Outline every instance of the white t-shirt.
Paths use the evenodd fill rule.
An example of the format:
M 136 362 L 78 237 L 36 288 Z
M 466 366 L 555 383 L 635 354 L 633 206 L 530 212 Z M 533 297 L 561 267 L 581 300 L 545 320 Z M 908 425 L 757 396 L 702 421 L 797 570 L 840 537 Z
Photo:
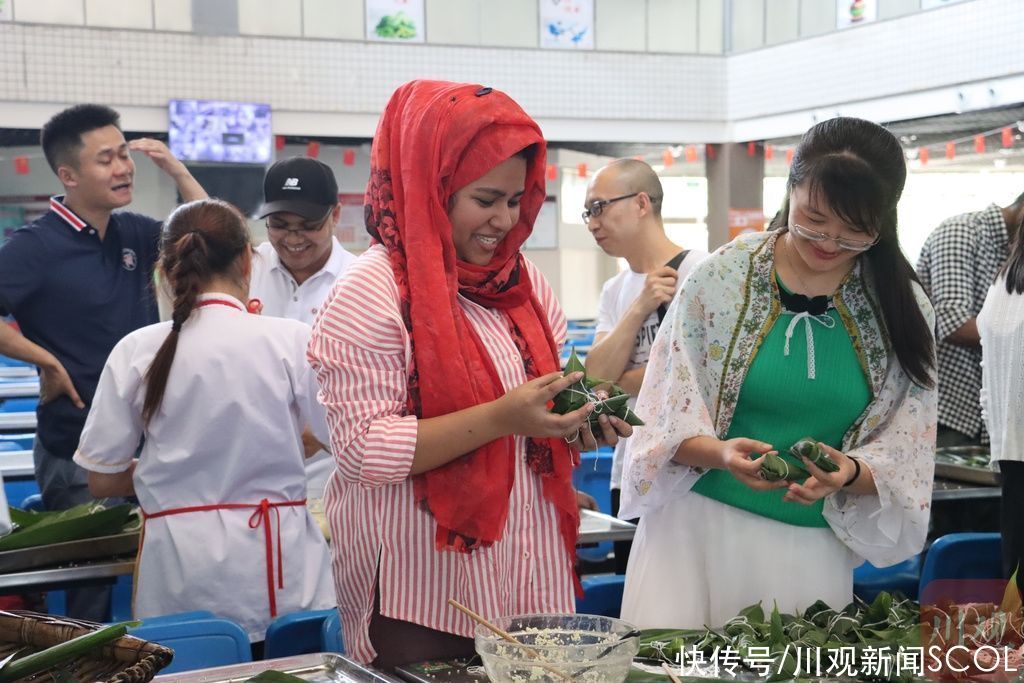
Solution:
M 337 279 L 357 257 L 343 248 L 336 238 L 332 238 L 332 249 L 330 257 L 323 267 L 300 285 L 280 261 L 280 257 L 270 242 L 261 243 L 255 251 L 250 282 L 250 296 L 259 299 L 263 304 L 262 315 L 299 320 L 311 325 L 319 309 L 325 302 Z M 321 450 L 306 461 L 308 488 L 310 498 L 322 498 L 329 477 L 333 470 L 333 459 L 328 452 Z
M 343 248 L 336 238 L 332 238 L 332 252 L 323 268 L 299 285 L 281 262 L 277 253 L 270 242 L 261 243 L 255 251 L 250 282 L 250 296 L 258 299 L 263 303 L 262 315 L 289 318 L 312 324 L 318 310 L 326 299 L 338 277 L 357 257 Z
M 982 349 L 982 378 L 981 401 L 982 413 L 991 441 L 992 464 L 1002 460 L 1024 461 L 1024 364 L 1020 363 L 1024 355 L 1024 295 L 1008 293 L 1005 286 L 1005 278 L 1001 275 L 990 288 L 977 320 Z
M 627 269 L 608 280 L 603 286 L 599 301 L 598 316 L 595 334 L 610 333 L 622 319 L 629 308 L 642 291 L 647 275 Z M 638 332 L 632 354 L 626 371 L 647 365 L 654 338 L 659 328 L 657 309 L 648 316 Z M 678 293 L 687 274 L 701 261 L 709 255 L 705 252 L 691 249 L 677 270 L 676 293 Z M 611 479 L 611 489 L 620 488 L 624 455 L 629 439 L 619 441 L 614 452 Z M 635 396 L 629 400 L 630 407 L 635 407 Z

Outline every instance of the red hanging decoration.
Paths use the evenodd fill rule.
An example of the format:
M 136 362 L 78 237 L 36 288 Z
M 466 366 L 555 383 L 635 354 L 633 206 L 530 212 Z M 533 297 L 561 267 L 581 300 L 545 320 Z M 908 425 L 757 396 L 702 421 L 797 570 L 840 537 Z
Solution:
M 13 160 L 15 173 L 19 175 L 28 175 L 30 172 L 29 160 L 27 156 L 16 156 Z
M 922 166 L 927 165 L 930 157 L 929 149 L 927 147 L 919 148 L 918 154 L 918 158 Z
M 791 165 L 794 157 L 794 149 L 789 147 L 786 151 L 786 161 L 787 165 Z
M 587 163 L 579 163 L 577 166 L 578 177 L 582 178 L 586 178 L 587 174 Z
M 546 167 L 546 177 L 548 181 L 555 181 L 557 178 L 557 167 L 553 164 L 548 164 Z
M 320 150 L 320 143 L 316 141 L 311 141 L 307 143 L 306 152 L 306 156 L 314 159 L 318 158 Z
M 671 151 L 667 149 L 663 151 L 662 156 L 663 164 L 665 167 L 669 167 L 673 165 L 674 161 Z
M 974 136 L 974 143 L 975 151 L 979 154 L 984 154 L 986 150 L 985 136 L 982 134 L 978 134 Z
M 343 162 L 345 166 L 354 166 L 356 158 L 356 154 L 355 150 L 350 149 L 346 149 L 343 153 Z
M 764 156 L 765 160 L 772 160 L 774 155 L 774 151 L 773 146 L 769 144 L 765 144 L 764 149 Z
M 644 159 L 643 155 L 639 155 L 639 154 L 633 156 L 633 159 L 639 161 L 644 161 Z
M 715 146 L 711 144 L 705 144 L 705 156 L 707 160 L 714 160 L 716 156 Z
M 283 150 L 285 146 L 285 135 L 275 135 L 275 149 L 278 151 Z
M 685 148 L 685 158 L 686 162 L 691 163 L 696 162 L 698 158 L 697 150 L 694 145 L 687 145 Z
M 954 142 L 947 142 L 945 145 L 945 155 L 947 159 L 951 160 L 955 158 L 956 152 L 956 146 Z
M 1012 147 L 1013 143 L 1013 132 L 1012 127 L 1004 127 L 1001 131 L 1001 141 L 1002 147 L 1007 148 Z
M 754 157 L 756 153 L 756 142 L 747 142 L 747 153 L 748 157 Z

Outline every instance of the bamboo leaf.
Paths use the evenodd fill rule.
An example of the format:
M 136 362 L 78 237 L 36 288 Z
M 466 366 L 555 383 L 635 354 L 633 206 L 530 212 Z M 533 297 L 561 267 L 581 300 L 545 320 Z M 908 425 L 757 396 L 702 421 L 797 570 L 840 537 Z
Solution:
M 38 652 L 29 654 L 13 661 L 7 660 L 0 669 L 0 683 L 8 683 L 46 670 L 59 665 L 68 660 L 88 653 L 112 642 L 125 635 L 128 628 L 138 625 L 142 622 L 126 622 L 105 627 L 88 633 Z

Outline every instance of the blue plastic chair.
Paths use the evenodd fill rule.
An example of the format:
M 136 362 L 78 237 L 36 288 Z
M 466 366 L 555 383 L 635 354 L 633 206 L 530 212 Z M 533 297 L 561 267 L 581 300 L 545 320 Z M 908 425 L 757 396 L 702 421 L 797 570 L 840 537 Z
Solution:
M 922 568 L 919 587 L 919 597 L 925 596 L 926 586 L 935 580 L 992 579 L 996 580 L 1004 578 L 1002 571 L 1001 536 L 999 532 L 968 532 L 948 534 L 934 541 L 928 550 Z
M 21 509 L 28 511 L 43 511 L 44 509 L 42 496 L 39 492 L 26 497 L 22 500 L 20 505 Z
M 344 646 L 339 614 L 337 610 L 331 610 L 331 614 L 323 621 L 321 631 L 321 651 L 333 653 L 344 654 Z
M 38 405 L 38 397 L 31 397 L 29 398 L 12 398 L 0 400 L 0 412 L 8 413 L 31 412 L 35 412 Z
M 906 598 L 917 599 L 921 572 L 922 556 L 918 555 L 905 561 L 889 567 L 878 568 L 866 561 L 854 570 L 853 575 L 854 594 L 869 604 L 882 591 L 902 593 Z
M 618 618 L 620 614 L 624 588 L 625 575 L 593 575 L 584 577 L 581 582 L 583 587 L 584 597 L 576 603 L 576 613 L 597 615 Z
M 601 512 L 611 515 L 611 500 L 610 485 L 613 449 L 609 448 L 603 448 L 597 451 L 581 454 L 581 465 L 573 472 L 573 481 L 575 488 L 594 497 Z M 613 550 L 612 542 L 603 542 L 594 547 L 577 548 L 577 556 L 584 560 L 592 562 L 600 562 L 605 560 Z
M 162 670 L 161 674 L 175 673 L 197 669 L 243 663 L 252 661 L 250 641 L 245 631 L 233 621 L 211 616 L 202 616 L 191 612 L 182 614 L 146 619 L 142 625 L 129 631 L 131 635 L 167 646 L 174 650 L 174 658 L 169 666 Z
M 321 636 L 323 623 L 332 614 L 337 614 L 337 609 L 327 609 L 296 612 L 279 616 L 271 623 L 266 632 L 264 656 L 267 659 L 303 654 L 316 653 L 321 651 Z
M 35 433 L 17 433 L 13 434 L 0 434 L 0 443 L 13 443 L 17 446 L 12 450 L 32 450 L 34 445 L 35 437 Z

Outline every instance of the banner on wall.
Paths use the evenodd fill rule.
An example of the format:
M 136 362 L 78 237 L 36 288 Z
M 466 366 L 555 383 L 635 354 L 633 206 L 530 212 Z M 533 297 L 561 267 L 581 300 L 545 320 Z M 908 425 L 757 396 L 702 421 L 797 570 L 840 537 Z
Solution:
M 381 41 L 413 42 L 418 43 L 425 42 L 424 0 L 366 0 L 366 34 L 368 40 Z
M 558 213 L 557 198 L 548 196 L 543 204 L 535 222 L 533 230 L 530 236 L 524 244 L 522 249 L 557 249 L 558 243 Z
M 12 14 L 13 8 L 13 0 L 0 0 L 0 21 L 10 21 L 14 18 Z
M 539 0 L 540 33 L 541 37 L 540 44 L 542 48 L 572 49 L 594 49 L 594 0 Z
M 365 227 L 364 195 L 356 193 L 343 193 L 338 195 L 341 208 L 340 218 L 335 228 L 335 236 L 342 245 L 349 251 L 362 252 L 370 246 L 370 236 Z
M 731 240 L 741 234 L 763 231 L 765 226 L 765 216 L 761 208 L 730 208 L 728 211 L 728 221 L 729 239 Z
M 843 29 L 876 21 L 878 14 L 877 0 L 836 0 L 837 14 L 837 29 Z

